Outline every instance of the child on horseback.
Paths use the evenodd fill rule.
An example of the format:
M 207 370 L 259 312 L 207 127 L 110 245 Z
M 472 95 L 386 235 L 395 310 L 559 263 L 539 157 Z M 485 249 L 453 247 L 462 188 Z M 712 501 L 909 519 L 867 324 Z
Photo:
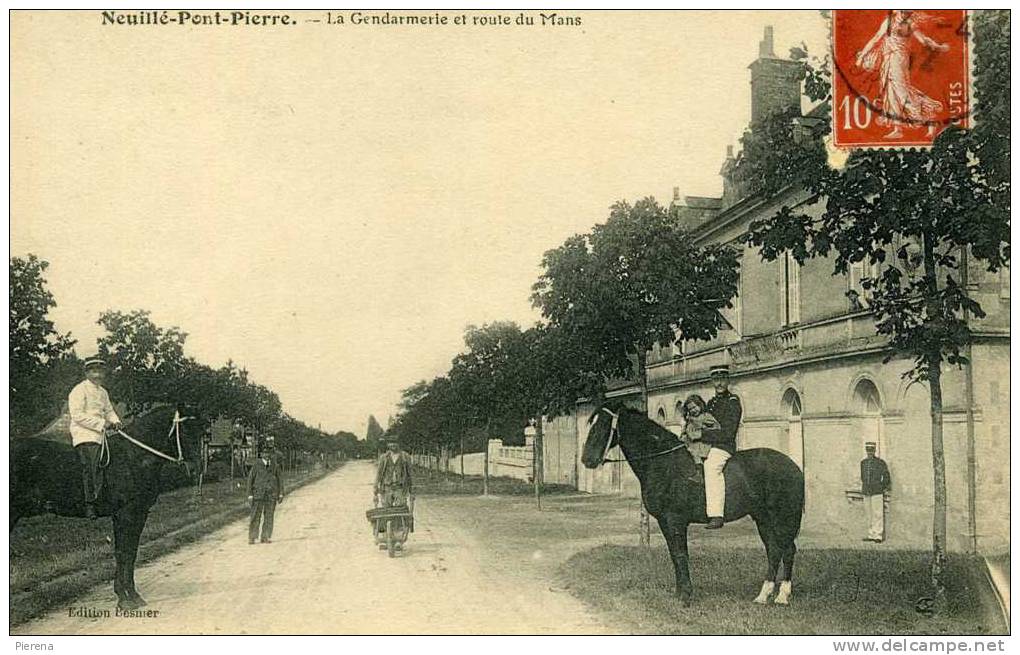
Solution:
M 702 441 L 702 437 L 704 429 L 718 429 L 720 425 L 713 415 L 707 412 L 706 403 L 699 394 L 691 394 L 685 401 L 682 407 L 682 415 L 685 422 L 681 435 L 681 439 L 686 445 L 688 451 L 694 460 L 696 465 L 701 465 L 708 456 L 711 449 L 710 445 Z

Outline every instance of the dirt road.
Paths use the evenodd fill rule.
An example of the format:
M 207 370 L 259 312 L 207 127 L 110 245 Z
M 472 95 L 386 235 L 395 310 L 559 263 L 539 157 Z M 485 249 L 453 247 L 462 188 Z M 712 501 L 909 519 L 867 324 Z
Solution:
M 125 618 L 114 616 L 115 600 L 109 583 L 73 603 L 12 629 L 15 634 L 588 634 L 606 632 L 606 628 L 565 591 L 553 591 L 551 581 L 506 572 L 514 567 L 489 567 L 490 555 L 452 520 L 430 507 L 428 499 L 419 499 L 416 509 L 416 528 L 402 557 L 391 559 L 374 545 L 364 513 L 371 499 L 372 464 L 355 461 L 329 477 L 292 493 L 278 509 L 273 543 L 248 545 L 246 521 L 237 522 L 181 550 L 138 569 L 136 583 L 157 618 Z

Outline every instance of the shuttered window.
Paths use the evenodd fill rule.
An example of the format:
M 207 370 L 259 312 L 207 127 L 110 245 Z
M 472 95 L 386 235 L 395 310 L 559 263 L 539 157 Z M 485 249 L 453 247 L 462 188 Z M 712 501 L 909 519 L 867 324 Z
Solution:
M 780 259 L 780 317 L 782 326 L 786 326 L 799 323 L 800 319 L 800 298 L 799 289 L 800 267 L 790 252 L 786 252 Z

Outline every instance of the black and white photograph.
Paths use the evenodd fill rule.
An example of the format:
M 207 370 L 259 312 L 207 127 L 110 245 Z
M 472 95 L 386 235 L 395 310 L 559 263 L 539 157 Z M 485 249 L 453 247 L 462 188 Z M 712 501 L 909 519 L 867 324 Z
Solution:
M 1011 460 L 1010 434 L 1011 16 L 1009 9 L 312 9 L 120 8 L 9 10 L 9 643 L 12 650 L 76 650 L 83 636 L 204 636 L 187 648 L 224 650 L 214 636 L 379 636 L 644 635 L 741 637 L 730 646 L 779 652 L 1005 652 L 1010 644 Z M 151 642 L 110 640 L 82 644 L 109 653 Z M 722 642 L 680 640 L 675 648 L 703 649 Z

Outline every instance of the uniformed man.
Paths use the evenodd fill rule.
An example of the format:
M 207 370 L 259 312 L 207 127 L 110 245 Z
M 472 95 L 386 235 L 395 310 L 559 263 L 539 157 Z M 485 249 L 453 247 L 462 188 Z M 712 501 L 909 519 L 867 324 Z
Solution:
M 869 528 L 868 535 L 862 540 L 878 543 L 882 543 L 884 539 L 884 495 L 891 485 L 891 477 L 886 463 L 880 458 L 876 456 L 876 442 L 867 442 L 865 446 L 866 456 L 860 463 L 861 482 L 869 521 Z
M 120 429 L 121 422 L 113 407 L 108 394 L 103 385 L 106 373 L 105 361 L 97 357 L 85 360 L 85 380 L 74 387 L 67 398 L 70 417 L 70 431 L 73 445 L 82 465 L 85 512 L 86 517 L 96 519 L 95 504 L 98 498 L 101 484 L 99 469 L 106 438 L 105 433 L 106 428 Z
M 742 407 L 739 397 L 729 391 L 729 370 L 726 365 L 712 367 L 710 374 L 715 390 L 715 395 L 707 404 L 707 410 L 719 423 L 719 428 L 703 429 L 702 441 L 711 447 L 704 462 L 706 502 L 706 510 L 709 521 L 705 529 L 720 529 L 724 524 L 725 483 L 723 468 L 736 449 L 736 436 L 742 415 Z
M 410 457 L 399 448 L 399 444 L 396 438 L 390 436 L 387 440 L 387 451 L 381 455 L 377 463 L 377 472 L 374 489 L 380 507 L 387 507 L 404 505 L 408 504 L 413 492 L 412 485 L 412 468 Z
M 266 437 L 260 455 L 252 465 L 247 481 L 247 496 L 251 509 L 248 544 L 254 544 L 256 537 L 260 537 L 261 543 L 271 543 L 276 505 L 283 500 L 283 488 L 280 464 L 277 457 L 274 437 Z

